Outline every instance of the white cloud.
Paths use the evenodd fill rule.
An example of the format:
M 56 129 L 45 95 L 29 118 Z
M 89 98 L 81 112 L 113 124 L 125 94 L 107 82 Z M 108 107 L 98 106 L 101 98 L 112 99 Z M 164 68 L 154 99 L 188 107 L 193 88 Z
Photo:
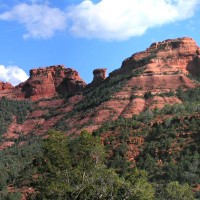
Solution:
M 173 22 L 191 17 L 194 13 L 195 8 L 200 0 L 103 0 L 96 4 L 89 0 L 85 0 L 80 4 L 72 7 L 68 10 L 68 14 L 72 22 L 70 29 L 71 32 L 77 36 L 81 37 L 92 38 L 98 38 L 110 40 L 122 40 L 127 39 L 134 36 L 138 36 L 144 34 L 147 29 L 158 26 L 168 23 Z
M 25 39 L 30 38 L 43 38 L 45 39 L 50 38 L 54 35 L 56 31 L 62 31 L 66 29 L 66 13 L 57 8 L 52 8 L 45 4 L 44 5 L 34 4 L 29 5 L 25 3 L 24 3 L 16 5 L 12 10 L 11 10 L 0 15 L 0 20 L 17 21 L 22 24 L 24 24 L 27 30 L 27 33 L 23 35 Z
M 16 85 L 28 79 L 28 76 L 25 71 L 17 66 L 10 66 L 0 65 L 0 81 L 6 82 L 10 82 L 11 84 L 15 86 Z
M 17 5 L 11 10 L 0 14 L 0 20 L 15 20 L 25 25 L 27 32 L 24 36 L 24 38 L 50 38 L 58 31 L 68 31 L 78 37 L 103 39 L 108 40 L 124 40 L 134 36 L 139 36 L 145 33 L 147 29 L 189 18 L 194 14 L 195 9 L 199 3 L 199 0 L 92 0 L 85 0 L 78 4 L 67 7 L 65 10 L 60 8 L 51 8 L 48 3 L 43 3 L 39 0 L 28 0 L 34 3 L 31 4 L 23 3 Z

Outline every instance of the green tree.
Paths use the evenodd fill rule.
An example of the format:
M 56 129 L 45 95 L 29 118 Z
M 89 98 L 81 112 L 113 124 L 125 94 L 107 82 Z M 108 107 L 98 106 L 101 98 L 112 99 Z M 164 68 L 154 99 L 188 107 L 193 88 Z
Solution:
M 41 199 L 47 199 L 52 200 L 56 199 L 61 200 L 61 199 L 80 200 L 98 200 L 103 199 L 107 200 L 114 199 L 140 200 L 153 199 L 154 195 L 154 191 L 152 187 L 148 182 L 145 173 L 142 171 L 134 171 L 125 177 L 121 177 L 116 173 L 114 169 L 108 169 L 104 162 L 105 157 L 104 148 L 99 137 L 95 137 L 86 131 L 84 131 L 78 136 L 70 141 L 61 132 L 55 131 L 51 131 L 48 134 L 48 138 L 43 143 L 43 156 L 37 159 L 39 164 L 38 165 L 39 169 L 37 173 L 40 173 L 36 187 L 38 194 L 32 198 Z
M 48 132 L 48 137 L 43 143 L 42 147 L 43 153 L 43 155 L 40 159 L 39 157 L 37 162 L 39 163 L 38 169 L 40 170 L 36 173 L 40 174 L 38 181 L 36 184 L 36 186 L 40 193 L 37 197 L 37 199 L 63 199 L 65 195 L 66 191 L 70 190 L 71 172 L 71 168 L 69 156 L 68 143 L 67 137 L 62 133 L 58 131 L 57 131 L 52 130 Z
M 127 190 L 129 194 L 129 198 L 127 199 L 136 200 L 152 200 L 154 199 L 155 191 L 153 187 L 150 183 L 148 183 L 147 175 L 145 171 L 143 170 L 138 170 L 136 167 L 133 171 L 126 176 L 126 182 L 127 187 L 126 190 Z M 126 200 L 126 197 L 125 198 Z
M 192 193 L 190 186 L 187 184 L 180 185 L 179 182 L 175 181 L 174 182 L 170 182 L 169 185 L 168 183 L 165 189 L 165 199 L 168 200 L 192 200 L 196 199 L 194 197 L 193 191 Z
M 88 171 L 92 170 L 95 166 L 95 165 L 103 163 L 105 155 L 104 147 L 103 146 L 99 137 L 95 137 L 86 131 L 82 131 L 79 137 L 78 137 L 71 141 L 71 143 L 69 144 L 71 160 L 72 160 L 72 165 L 80 169 L 81 172 L 82 170 L 83 175 Z
M 101 165 L 104 155 L 104 151 L 99 138 L 97 138 L 85 131 L 82 132 L 81 135 L 74 139 L 69 142 L 67 137 L 62 133 L 58 131 L 52 130 L 48 132 L 48 137 L 43 143 L 42 148 L 43 152 L 43 156 L 37 159 L 38 164 L 38 172 L 40 175 L 36 185 L 38 192 L 36 199 L 76 199 L 76 196 L 80 198 L 79 196 L 84 193 L 85 190 L 89 191 L 88 186 L 88 180 L 95 176 L 93 174 L 97 166 Z M 93 181 L 89 181 L 90 184 Z

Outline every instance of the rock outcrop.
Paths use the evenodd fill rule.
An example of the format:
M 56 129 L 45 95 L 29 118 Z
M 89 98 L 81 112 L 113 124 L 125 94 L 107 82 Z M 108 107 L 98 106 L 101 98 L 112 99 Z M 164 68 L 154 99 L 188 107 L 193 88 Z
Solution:
M 174 90 L 180 87 L 186 88 L 191 87 L 196 87 L 193 81 L 187 77 L 188 73 L 194 76 L 200 76 L 200 49 L 194 40 L 190 38 L 186 38 L 181 38 L 166 40 L 162 42 L 154 43 L 148 48 L 144 51 L 134 54 L 130 57 L 124 60 L 120 69 L 113 71 L 109 76 L 115 76 L 121 74 L 127 74 L 137 69 L 141 69 L 142 73 L 141 76 L 131 79 L 128 84 L 130 86 L 136 86 L 140 88 L 143 88 L 143 92 L 148 92 L 159 93 L 169 91 L 170 89 Z
M 93 75 L 94 75 L 92 83 L 99 83 L 106 79 L 106 73 L 107 69 L 105 68 L 98 68 L 100 69 L 96 69 L 93 71 Z
M 123 61 L 122 66 L 122 68 L 127 68 L 133 66 L 136 68 L 149 64 L 160 65 L 160 66 L 165 65 L 178 68 L 179 70 L 185 74 L 189 73 L 195 75 L 199 74 L 200 76 L 200 58 L 199 53 L 200 55 L 200 49 L 197 45 L 195 41 L 191 38 L 183 37 L 185 38 L 170 39 L 160 42 L 154 43 L 148 48 L 145 51 L 133 54 L 131 57 Z
M 15 88 L 13 87 L 15 86 L 13 86 L 8 82 L 1 82 L 0 80 L 0 91 L 3 90 L 7 90 Z
M 97 70 L 96 68 L 93 72 L 93 80 L 89 85 L 88 83 L 88 87 L 93 87 L 97 86 L 103 82 L 106 78 L 106 73 L 107 69 L 105 68 L 98 68 Z
M 14 98 L 15 96 L 13 90 L 14 92 L 14 86 L 13 86 L 8 82 L 4 82 L 0 81 L 0 98 L 3 97 Z
M 24 94 L 26 99 L 27 98 L 36 99 L 43 98 L 47 98 L 55 96 L 57 94 L 67 95 L 71 95 L 77 93 L 77 92 L 81 92 L 86 85 L 84 81 L 79 76 L 78 72 L 73 69 L 69 68 L 66 68 L 62 65 L 57 65 L 55 66 L 51 66 L 43 68 L 35 69 L 30 70 L 30 78 L 26 81 L 17 86 L 19 87 Z
M 9 98 L 20 99 L 26 99 L 37 100 L 43 98 L 50 98 L 55 96 L 60 95 L 64 96 L 71 95 L 81 92 L 82 92 L 86 85 L 86 84 L 80 77 L 77 71 L 73 69 L 69 68 L 65 68 L 65 66 L 63 65 L 54 65 L 56 66 L 51 66 L 42 68 L 34 69 L 30 70 L 30 77 L 26 81 L 21 83 L 15 87 L 13 87 L 10 83 L 6 83 L 0 82 L 0 97 L 5 96 Z
M 200 77 L 200 49 L 196 43 L 193 39 L 184 37 L 185 38 L 180 38 L 168 40 L 162 42 L 154 43 L 148 48 L 144 51 L 134 54 L 130 57 L 126 59 L 122 62 L 122 67 L 110 73 L 110 77 L 114 77 L 120 75 L 127 74 L 136 74 L 129 78 L 126 85 L 122 88 L 120 93 L 121 95 L 115 94 L 119 99 L 122 98 L 134 96 L 134 99 L 127 104 L 128 105 L 123 112 L 122 116 L 127 117 L 131 117 L 133 113 L 137 114 L 143 111 L 148 108 L 152 109 L 156 107 L 161 108 L 166 104 L 181 103 L 178 98 L 157 97 L 171 91 L 175 92 L 180 86 L 183 89 L 192 88 L 196 87 L 198 84 L 188 76 L 190 74 L 195 77 Z M 151 98 L 146 99 L 146 94 L 151 94 Z

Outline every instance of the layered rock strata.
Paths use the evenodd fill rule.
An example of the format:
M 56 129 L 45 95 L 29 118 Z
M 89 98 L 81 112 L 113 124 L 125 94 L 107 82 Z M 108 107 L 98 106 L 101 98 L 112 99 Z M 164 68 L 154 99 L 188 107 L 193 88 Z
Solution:
M 56 66 L 51 66 L 42 68 L 34 69 L 30 70 L 30 77 L 24 82 L 15 87 L 13 87 L 8 83 L 0 83 L 0 90 L 2 90 L 1 94 L 0 92 L 0 97 L 2 96 L 6 96 L 10 98 L 22 99 L 26 98 L 30 99 L 35 100 L 43 98 L 50 98 L 61 94 L 62 96 L 72 95 L 76 93 L 81 92 L 85 88 L 86 84 L 81 78 L 76 70 L 69 68 L 65 68 L 65 66 L 63 65 L 54 65 Z

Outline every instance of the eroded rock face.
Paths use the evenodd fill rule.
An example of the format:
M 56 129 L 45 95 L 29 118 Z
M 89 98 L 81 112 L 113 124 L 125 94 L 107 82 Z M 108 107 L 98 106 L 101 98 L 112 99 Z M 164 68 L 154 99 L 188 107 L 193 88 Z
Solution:
M 185 38 L 180 38 L 168 40 L 161 42 L 154 43 L 148 48 L 145 51 L 134 54 L 130 57 L 128 59 L 124 60 L 122 64 L 122 68 L 127 68 L 133 66 L 136 68 L 146 65 L 151 64 L 163 66 L 163 65 L 167 65 L 173 67 L 178 67 L 179 70 L 185 74 L 200 75 L 200 48 L 199 48 L 194 40 L 190 38 L 184 37 Z
M 95 69 L 93 72 L 93 81 L 87 86 L 90 87 L 94 87 L 98 85 L 103 81 L 106 79 L 106 73 L 107 69 L 105 68 L 97 68 L 99 69 Z
M 28 98 L 34 100 L 40 99 L 43 98 L 50 98 L 55 96 L 59 94 L 66 96 L 67 95 L 72 95 L 79 92 L 82 92 L 86 85 L 86 84 L 81 78 L 76 70 L 69 68 L 65 68 L 65 66 L 63 65 L 54 65 L 56 66 L 51 66 L 42 68 L 34 69 L 30 70 L 30 78 L 24 82 L 19 84 L 18 86 L 14 87 L 9 83 L 0 82 L 0 97 L 5 96 L 9 98 L 19 99 L 23 99 Z
M 139 87 L 138 91 L 134 89 L 136 96 L 142 97 L 146 92 L 150 92 L 154 94 L 171 91 L 171 89 L 175 90 L 180 87 L 184 88 L 195 87 L 194 81 L 185 76 L 189 73 L 195 76 L 200 76 L 200 49 L 192 38 L 176 38 L 178 39 L 167 40 L 160 42 L 154 43 L 144 51 L 135 54 L 123 61 L 121 68 L 113 71 L 108 79 L 114 76 L 131 74 L 136 69 L 142 69 L 140 75 L 131 77 L 125 86 L 125 89 Z M 86 84 L 80 77 L 77 71 L 73 69 L 65 68 L 62 64 L 53 66 L 35 69 L 31 70 L 29 79 L 15 87 L 7 83 L 0 82 L 0 97 L 5 96 L 11 98 L 16 98 L 20 99 L 29 98 L 33 100 L 44 98 L 50 98 L 59 94 L 66 95 L 72 95 L 84 91 Z M 92 82 L 86 87 L 96 87 L 104 81 L 106 77 L 106 69 L 103 68 L 93 70 L 94 77 Z
M 86 86 L 85 82 L 81 79 L 78 73 L 78 72 L 73 69 L 69 68 L 65 68 L 64 65 L 57 65 L 53 66 L 35 69 L 30 70 L 30 78 L 26 81 L 18 85 L 16 88 L 22 92 L 17 94 L 18 97 L 23 96 L 25 97 L 23 98 L 29 98 L 33 100 L 36 100 L 42 98 L 49 98 L 59 94 L 67 95 L 76 93 L 82 91 L 85 86 Z
M 37 99 L 42 98 L 47 98 L 55 96 L 56 94 L 69 95 L 74 94 L 78 92 L 81 92 L 86 85 L 84 81 L 79 76 L 78 72 L 73 69 L 69 68 L 66 68 L 62 65 L 55 65 L 57 66 L 53 66 L 42 68 L 34 69 L 30 70 L 30 78 L 26 81 L 18 86 L 24 94 L 25 98 Z
M 193 39 L 189 38 L 177 38 L 179 39 L 166 40 L 162 42 L 154 43 L 148 48 L 144 51 L 134 54 L 130 57 L 124 60 L 120 68 L 110 73 L 110 77 L 114 77 L 118 75 L 124 75 L 126 76 L 130 74 L 126 84 L 121 89 L 119 94 L 114 94 L 113 97 L 117 96 L 117 99 L 123 99 L 123 103 L 125 104 L 125 99 L 127 99 L 127 108 L 125 107 L 123 112 L 121 115 L 124 117 L 130 117 L 134 114 L 138 114 L 148 108 L 153 109 L 156 107 L 161 108 L 167 104 L 181 103 L 180 99 L 176 97 L 166 97 L 162 95 L 171 91 L 176 92 L 177 89 L 181 87 L 183 89 L 193 88 L 200 85 L 192 79 L 186 75 L 191 74 L 194 76 L 200 76 L 200 50 L 196 43 Z M 151 98 L 146 98 L 146 94 L 151 94 Z M 133 100 L 130 100 L 133 95 Z
M 8 82 L 1 82 L 0 80 L 0 90 L 7 90 L 15 88 L 13 87 L 15 86 L 13 86 Z
M 101 82 L 106 79 L 106 73 L 107 69 L 105 68 L 98 68 L 100 69 L 95 69 L 93 72 L 94 77 L 93 78 L 93 82 L 92 80 L 93 83 L 97 83 Z

